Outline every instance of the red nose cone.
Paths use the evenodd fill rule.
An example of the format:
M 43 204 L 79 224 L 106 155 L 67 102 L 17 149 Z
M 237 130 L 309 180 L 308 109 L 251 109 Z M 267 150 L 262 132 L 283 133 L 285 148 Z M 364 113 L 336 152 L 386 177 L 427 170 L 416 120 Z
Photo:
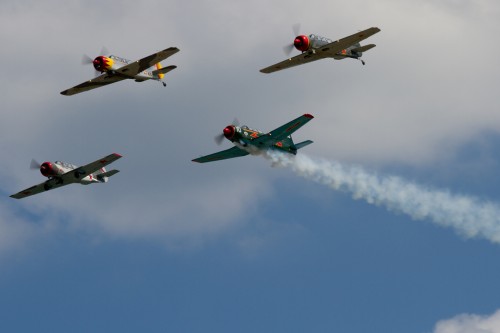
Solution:
M 232 139 L 233 138 L 235 133 L 235 129 L 234 126 L 230 125 L 225 128 L 224 128 L 223 132 L 224 136 L 228 139 Z
M 40 172 L 41 172 L 43 176 L 48 177 L 55 174 L 52 164 L 49 162 L 44 162 L 40 167 Z
M 104 63 L 104 59 L 103 61 L 102 57 L 98 57 L 93 60 L 93 65 L 96 70 L 101 71 L 102 71 Z
M 295 48 L 299 50 L 300 51 L 304 52 L 308 50 L 310 46 L 310 42 L 308 37 L 304 35 L 300 35 L 295 38 L 294 43 Z

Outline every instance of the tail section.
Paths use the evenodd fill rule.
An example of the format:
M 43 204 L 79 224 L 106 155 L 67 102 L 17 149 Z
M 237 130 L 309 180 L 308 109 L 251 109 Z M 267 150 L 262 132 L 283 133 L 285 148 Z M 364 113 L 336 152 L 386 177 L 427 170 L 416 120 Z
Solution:
M 108 178 L 118 173 L 119 171 L 120 170 L 113 169 L 113 170 L 101 172 L 96 175 L 97 179 L 101 182 L 105 182 L 104 183 L 108 181 Z
M 157 70 L 155 70 L 152 72 L 153 76 L 154 76 L 161 80 L 162 79 L 164 78 L 164 74 L 165 74 L 171 71 L 176 68 L 178 67 L 174 65 L 168 66 L 164 68 L 162 66 L 160 63 L 157 63 L 156 66 Z
M 371 49 L 377 45 L 374 44 L 369 44 L 367 45 L 358 47 L 351 50 L 351 52 L 356 53 L 362 53 L 367 51 Z
M 295 144 L 295 147 L 297 150 L 302 148 L 308 145 L 313 143 L 314 142 L 310 140 L 306 140 L 306 141 L 301 142 L 297 144 Z

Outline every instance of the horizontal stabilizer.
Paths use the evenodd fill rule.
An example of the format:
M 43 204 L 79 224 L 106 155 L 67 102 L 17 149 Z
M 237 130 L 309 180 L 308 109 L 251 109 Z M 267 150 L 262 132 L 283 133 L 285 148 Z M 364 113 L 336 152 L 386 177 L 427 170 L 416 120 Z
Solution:
M 163 74 L 165 74 L 169 72 L 178 67 L 174 65 L 170 65 L 172 66 L 169 66 L 155 70 L 151 73 L 154 75 Z
M 313 143 L 314 142 L 310 140 L 306 140 L 306 141 L 301 142 L 297 144 L 295 144 L 295 146 L 297 150 L 302 148 L 308 145 Z
M 108 171 L 97 175 L 97 179 L 102 182 L 107 182 L 107 178 L 108 178 L 118 173 L 120 171 L 115 169 L 114 170 L 110 170 Z
M 119 171 L 120 170 L 112 169 L 114 170 L 110 170 L 104 173 L 97 175 L 100 177 L 110 177 L 118 173 Z
M 367 45 L 353 49 L 352 48 L 351 52 L 360 53 L 365 52 L 371 49 L 377 45 L 374 44 L 369 44 Z

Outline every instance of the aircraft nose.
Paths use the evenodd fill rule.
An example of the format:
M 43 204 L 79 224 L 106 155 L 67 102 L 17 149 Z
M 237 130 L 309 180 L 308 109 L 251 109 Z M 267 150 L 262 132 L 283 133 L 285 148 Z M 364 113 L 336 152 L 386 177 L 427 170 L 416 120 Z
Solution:
M 54 173 L 54 171 L 51 163 L 49 162 L 44 162 L 40 167 L 40 171 L 42 174 L 43 175 L 47 177 L 48 176 Z
M 234 136 L 235 132 L 234 126 L 230 125 L 223 129 L 223 133 L 226 138 L 230 139 Z

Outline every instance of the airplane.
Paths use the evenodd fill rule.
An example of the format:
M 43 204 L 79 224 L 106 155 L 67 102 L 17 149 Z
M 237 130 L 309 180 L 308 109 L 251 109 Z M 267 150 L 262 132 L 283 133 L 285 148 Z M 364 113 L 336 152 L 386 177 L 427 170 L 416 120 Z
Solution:
M 44 182 L 21 191 L 9 197 L 20 199 L 46 191 L 70 184 L 77 183 L 84 185 L 95 183 L 106 183 L 110 177 L 119 172 L 119 170 L 114 170 L 106 171 L 105 166 L 113 162 L 122 157 L 121 155 L 114 153 L 105 157 L 80 167 L 64 162 L 59 161 L 53 162 L 44 162 L 41 165 L 32 159 L 30 169 L 39 169 L 42 175 L 49 178 Z
M 320 59 L 331 58 L 338 60 L 347 58 L 358 59 L 365 65 L 365 61 L 361 60 L 362 53 L 367 51 L 376 46 L 375 44 L 361 46 L 359 42 L 379 32 L 380 28 L 373 27 L 335 41 L 312 34 L 308 36 L 304 35 L 298 35 L 298 29 L 294 28 L 296 36 L 293 43 L 283 49 L 289 54 L 295 48 L 303 53 L 260 70 L 263 73 L 271 73 L 292 67 L 315 61 Z
M 298 149 L 302 148 L 314 142 L 308 139 L 295 145 L 290 135 L 315 117 L 309 114 L 305 114 L 268 133 L 264 133 L 259 131 L 250 129 L 246 126 L 229 125 L 223 129 L 223 133 L 215 137 L 216 142 L 220 145 L 224 137 L 233 143 L 235 147 L 209 155 L 191 160 L 194 162 L 203 163 L 221 160 L 243 156 L 250 154 L 257 155 L 270 150 L 280 151 L 296 155 Z
M 113 55 L 104 55 L 98 56 L 92 60 L 89 56 L 84 56 L 83 61 L 84 64 L 93 64 L 97 74 L 99 71 L 102 75 L 61 92 L 62 95 L 69 96 L 100 87 L 126 79 L 133 79 L 137 82 L 142 82 L 148 80 L 154 80 L 162 82 L 163 86 L 167 84 L 162 80 L 165 74 L 178 67 L 174 65 L 163 68 L 160 62 L 171 56 L 180 50 L 175 47 L 171 47 L 153 54 L 136 61 L 132 61 Z M 155 70 L 149 71 L 147 69 L 153 66 L 157 66 Z

